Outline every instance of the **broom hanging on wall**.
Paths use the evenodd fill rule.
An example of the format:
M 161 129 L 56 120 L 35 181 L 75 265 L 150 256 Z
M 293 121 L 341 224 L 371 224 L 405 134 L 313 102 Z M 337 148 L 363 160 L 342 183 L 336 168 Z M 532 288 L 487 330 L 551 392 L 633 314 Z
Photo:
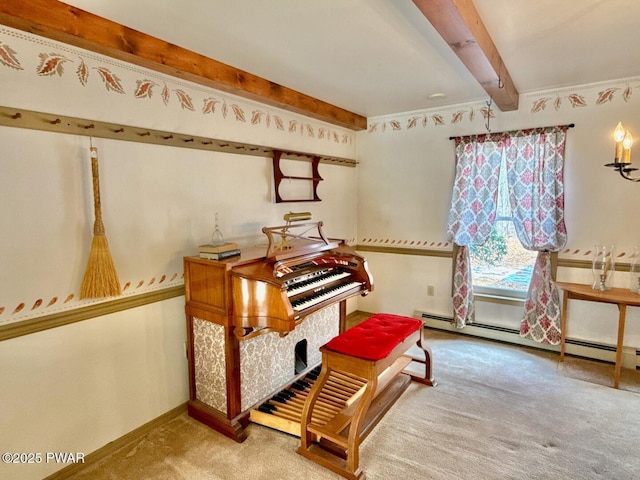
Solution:
M 81 285 L 80 298 L 101 298 L 120 295 L 121 289 L 117 273 L 110 253 L 102 219 L 99 182 L 99 169 L 97 148 L 90 143 L 95 218 L 91 248 L 84 277 Z

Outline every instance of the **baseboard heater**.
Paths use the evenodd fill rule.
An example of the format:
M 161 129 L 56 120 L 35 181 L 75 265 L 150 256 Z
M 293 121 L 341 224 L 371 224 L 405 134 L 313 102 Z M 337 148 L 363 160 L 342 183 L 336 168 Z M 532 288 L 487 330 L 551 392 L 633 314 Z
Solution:
M 559 346 L 551 346 L 541 344 L 522 338 L 518 329 L 476 322 L 467 326 L 463 329 L 455 328 L 452 323 L 452 317 L 422 312 L 417 312 L 418 316 L 425 321 L 425 325 L 430 328 L 445 330 L 507 343 L 554 351 L 559 351 Z M 576 339 L 566 338 L 566 345 L 567 353 L 596 360 L 605 361 L 613 363 L 616 349 L 615 345 L 610 345 Z M 635 349 L 635 358 L 631 366 L 640 371 L 640 349 Z

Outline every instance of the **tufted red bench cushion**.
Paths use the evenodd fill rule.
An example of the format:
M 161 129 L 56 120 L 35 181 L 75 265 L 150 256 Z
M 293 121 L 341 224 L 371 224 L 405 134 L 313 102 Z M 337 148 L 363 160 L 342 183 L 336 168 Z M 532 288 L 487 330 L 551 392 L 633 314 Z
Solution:
M 351 328 L 329 341 L 324 347 L 330 350 L 362 359 L 376 361 L 387 357 L 397 345 L 403 342 L 409 335 L 423 327 L 422 321 L 409 317 L 383 313 L 379 313 Z

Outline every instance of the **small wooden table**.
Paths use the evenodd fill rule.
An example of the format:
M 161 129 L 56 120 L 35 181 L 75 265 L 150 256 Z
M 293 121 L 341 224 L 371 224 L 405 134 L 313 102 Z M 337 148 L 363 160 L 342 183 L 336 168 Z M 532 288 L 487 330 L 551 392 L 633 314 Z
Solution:
M 626 311 L 627 305 L 636 306 L 640 306 L 640 295 L 633 293 L 629 289 L 615 288 L 604 291 L 594 290 L 591 285 L 557 282 L 556 285 L 564 291 L 563 298 L 563 305 L 561 317 L 561 340 L 560 361 L 564 360 L 566 334 L 568 299 L 575 299 L 614 304 L 618 305 L 619 313 L 615 367 L 614 374 L 614 388 L 618 388 L 620 377 L 622 358 L 622 351 L 624 334 Z

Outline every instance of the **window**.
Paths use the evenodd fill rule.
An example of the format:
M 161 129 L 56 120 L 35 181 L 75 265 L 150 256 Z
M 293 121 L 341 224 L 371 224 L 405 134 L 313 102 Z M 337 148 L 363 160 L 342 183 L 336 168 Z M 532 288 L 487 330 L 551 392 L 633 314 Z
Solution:
M 496 219 L 487 242 L 480 246 L 474 245 L 470 247 L 470 255 L 473 285 L 473 290 L 475 294 L 525 299 L 527 294 L 536 258 L 538 252 L 528 250 L 523 247 L 516 234 L 509 202 L 505 159 L 503 155 L 500 171 Z
M 495 224 L 494 243 L 506 248 L 495 258 L 489 258 L 490 268 L 494 273 L 500 268 L 507 267 L 513 253 L 505 247 L 513 244 L 517 249 L 517 243 L 507 241 L 508 237 L 514 237 L 504 224 L 517 226 L 518 236 L 527 249 L 538 251 L 526 296 L 520 332 L 522 336 L 541 343 L 560 344 L 560 310 L 557 289 L 553 283 L 554 256 L 566 243 L 566 227 L 564 221 L 564 195 L 563 174 L 566 131 L 570 125 L 456 137 L 456 173 L 453 186 L 451 207 L 447 224 L 447 236 L 456 244 L 452 284 L 453 322 L 458 329 L 474 321 L 475 314 L 474 307 L 473 263 L 470 248 L 485 246 Z M 503 287 L 503 291 L 513 294 L 513 285 L 504 290 L 504 281 L 523 279 L 530 264 L 518 260 L 508 274 L 498 276 L 498 281 L 489 288 Z M 496 200 L 499 196 L 503 207 L 498 212 Z M 513 211 L 509 214 L 507 199 L 512 203 Z M 486 250 L 491 253 L 491 242 Z M 502 195 L 498 194 L 502 182 Z M 496 216 L 502 218 L 497 223 Z

